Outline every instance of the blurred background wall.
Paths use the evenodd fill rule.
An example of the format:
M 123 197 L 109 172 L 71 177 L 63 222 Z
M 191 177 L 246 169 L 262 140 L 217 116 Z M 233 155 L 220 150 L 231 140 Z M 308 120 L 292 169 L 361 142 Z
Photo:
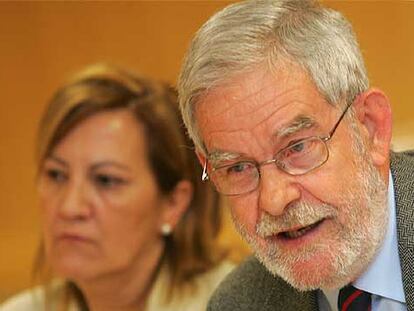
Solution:
M 0 176 L 0 301 L 9 295 L 30 285 L 31 265 L 39 237 L 39 223 L 34 183 L 35 171 L 33 156 L 35 134 L 38 120 L 51 94 L 67 77 L 88 64 L 107 61 L 171 83 L 175 82 L 184 52 L 192 35 L 211 14 L 225 6 L 228 2 L 209 1 L 199 2 L 186 1 L 182 2 L 165 1 L 161 2 L 0 2 L 0 9 Z M 394 113 L 394 149 L 414 148 L 414 107 L 413 103 L 414 41 L 414 2 L 390 1 L 324 1 L 328 6 L 338 9 L 350 19 L 358 36 L 366 61 L 372 84 L 384 90 L 391 99 Z M 245 249 L 243 245 L 234 235 L 229 220 L 222 236 L 223 242 Z

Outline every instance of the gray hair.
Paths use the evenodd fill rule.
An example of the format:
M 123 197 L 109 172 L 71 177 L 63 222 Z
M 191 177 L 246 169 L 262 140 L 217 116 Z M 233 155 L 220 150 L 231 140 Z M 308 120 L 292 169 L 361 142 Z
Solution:
M 208 90 L 243 72 L 253 69 L 260 64 L 266 64 L 273 70 L 278 60 L 293 62 L 300 65 L 310 75 L 319 91 L 331 105 L 348 103 L 368 88 L 368 79 L 363 60 L 355 35 L 349 22 L 338 12 L 321 6 L 318 2 L 311 0 L 278 0 L 273 1 L 246 1 L 231 5 L 214 15 L 202 26 L 193 39 L 186 55 L 178 81 L 178 87 L 181 113 L 189 134 L 198 150 L 207 153 L 199 134 L 194 114 L 196 103 Z

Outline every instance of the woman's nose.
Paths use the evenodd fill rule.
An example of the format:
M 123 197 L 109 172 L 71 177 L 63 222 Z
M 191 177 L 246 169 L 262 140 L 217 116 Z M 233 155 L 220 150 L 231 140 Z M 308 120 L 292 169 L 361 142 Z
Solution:
M 83 182 L 79 180 L 69 180 L 66 186 L 59 201 L 59 213 L 63 218 L 70 219 L 84 219 L 88 218 L 91 214 L 91 207 L 89 203 L 87 191 L 87 185 Z

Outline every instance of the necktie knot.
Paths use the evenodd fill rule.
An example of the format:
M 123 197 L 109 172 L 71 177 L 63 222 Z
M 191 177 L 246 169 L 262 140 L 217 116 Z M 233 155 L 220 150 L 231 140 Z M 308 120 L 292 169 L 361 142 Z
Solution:
M 338 311 L 371 311 L 371 294 L 356 288 L 351 285 L 348 285 L 340 290 L 338 300 Z

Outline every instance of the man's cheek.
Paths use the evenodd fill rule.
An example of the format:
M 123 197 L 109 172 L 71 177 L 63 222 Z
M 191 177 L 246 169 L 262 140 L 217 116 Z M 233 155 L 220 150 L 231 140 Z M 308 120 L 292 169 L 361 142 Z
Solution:
M 242 199 L 240 195 L 238 198 L 234 198 L 229 200 L 230 207 L 233 220 L 238 227 L 243 227 L 244 231 L 245 231 L 251 235 L 254 235 L 256 230 L 255 229 L 257 224 L 259 220 L 259 216 L 258 212 L 257 207 L 250 204 L 248 199 Z

